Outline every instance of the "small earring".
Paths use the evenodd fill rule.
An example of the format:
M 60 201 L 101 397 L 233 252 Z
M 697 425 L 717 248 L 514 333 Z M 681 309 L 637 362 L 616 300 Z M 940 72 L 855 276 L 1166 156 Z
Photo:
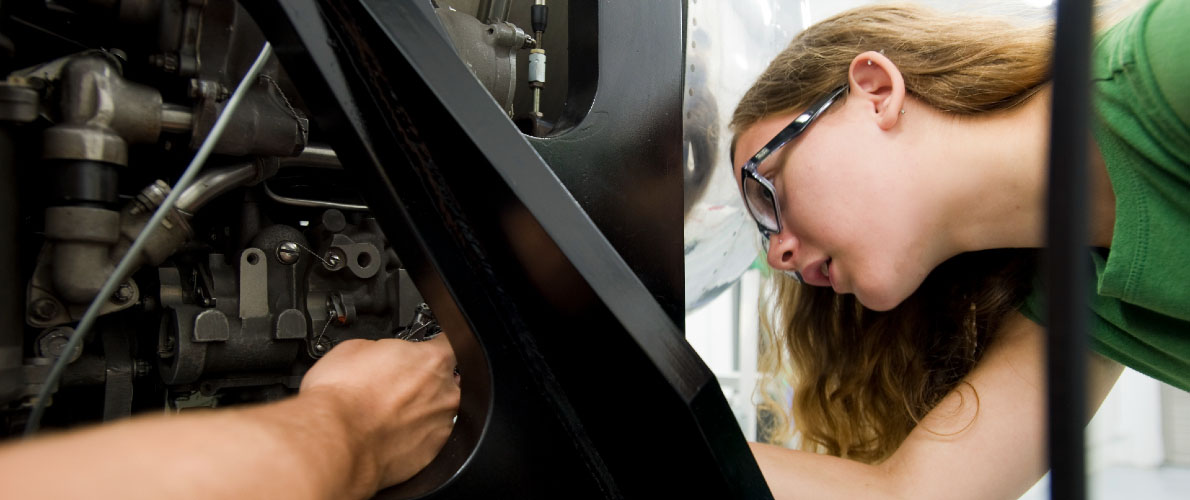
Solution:
M 783 238 L 779 237 L 778 239 L 778 243 L 780 244 L 783 243 Z
M 901 109 L 900 112 L 901 115 L 904 115 L 906 113 L 905 109 Z
M 871 59 L 867 60 L 867 65 L 870 66 L 873 64 L 871 60 L 869 60 Z

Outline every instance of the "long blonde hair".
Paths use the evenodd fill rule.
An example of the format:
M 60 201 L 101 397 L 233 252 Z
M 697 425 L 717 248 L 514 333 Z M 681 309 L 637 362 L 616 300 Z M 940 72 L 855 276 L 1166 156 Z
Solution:
M 762 355 L 762 371 L 779 377 L 787 367 L 791 373 L 794 391 L 791 409 L 769 397 L 763 411 L 782 430 L 791 415 L 804 448 L 870 463 L 882 461 L 896 449 L 921 418 L 974 367 L 1006 315 L 1016 309 L 1030 289 L 1036 253 L 1024 250 L 997 250 L 962 254 L 938 266 L 911 297 L 889 312 L 868 311 L 850 295 L 838 295 L 828 289 L 803 286 L 776 272 L 768 300 L 776 301 L 773 315 L 762 314 L 766 348 Z M 800 32 L 762 74 L 736 107 L 730 126 L 736 135 L 768 116 L 801 110 L 813 100 L 848 81 L 848 68 L 854 57 L 867 50 L 882 51 L 901 71 L 909 95 L 941 111 L 967 116 L 1013 108 L 1032 98 L 1049 79 L 1052 27 L 1021 27 L 999 19 L 957 16 L 910 5 L 874 5 L 846 11 Z

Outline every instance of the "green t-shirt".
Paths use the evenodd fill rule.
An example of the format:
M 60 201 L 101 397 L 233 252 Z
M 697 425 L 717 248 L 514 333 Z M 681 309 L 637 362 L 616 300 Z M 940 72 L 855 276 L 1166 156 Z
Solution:
M 1093 51 L 1092 98 L 1096 120 L 1093 125 L 1094 136 L 1106 164 L 1116 198 L 1116 217 L 1111 249 L 1092 252 L 1096 276 L 1092 305 L 1091 346 L 1098 352 L 1136 370 L 1185 390 L 1190 390 L 1190 56 L 1190 1 L 1155 1 L 1101 35 Z M 1022 310 L 1035 321 L 1043 311 L 1043 289 L 1036 289 Z

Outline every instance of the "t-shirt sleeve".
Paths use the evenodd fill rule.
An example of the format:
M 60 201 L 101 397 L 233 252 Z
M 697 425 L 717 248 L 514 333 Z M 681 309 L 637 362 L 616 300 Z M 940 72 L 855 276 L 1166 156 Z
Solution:
M 1184 126 L 1190 127 L 1190 59 L 1185 52 L 1190 46 L 1190 1 L 1166 0 L 1157 5 L 1149 18 L 1144 34 L 1148 55 L 1156 82 L 1165 99 Z

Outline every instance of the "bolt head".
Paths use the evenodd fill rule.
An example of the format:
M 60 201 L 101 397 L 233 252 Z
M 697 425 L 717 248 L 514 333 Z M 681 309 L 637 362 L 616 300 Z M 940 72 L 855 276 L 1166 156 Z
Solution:
M 55 327 L 43 332 L 37 342 L 37 349 L 39 356 L 49 358 L 56 358 L 62 356 L 74 331 L 71 327 Z M 71 362 L 76 359 L 81 355 L 81 345 L 75 347 L 75 349 L 70 355 Z
M 119 304 L 125 304 L 132 300 L 135 294 L 133 287 L 130 283 L 125 282 L 120 284 L 116 291 L 113 294 L 111 298 L 112 302 Z
M 31 312 L 34 317 L 41 320 L 49 320 L 55 317 L 58 313 L 58 306 L 52 299 L 45 298 L 35 301 L 31 308 Z
M 344 256 L 337 250 L 332 250 L 326 253 L 324 267 L 332 271 L 340 269 L 343 265 Z
M 44 353 L 56 357 L 60 355 L 64 351 L 66 346 L 69 342 L 67 338 L 60 336 L 54 336 L 52 337 L 47 337 L 42 344 Z
M 300 248 L 295 242 L 285 241 L 278 245 L 276 252 L 277 259 L 283 264 L 290 265 L 296 263 L 300 258 Z

